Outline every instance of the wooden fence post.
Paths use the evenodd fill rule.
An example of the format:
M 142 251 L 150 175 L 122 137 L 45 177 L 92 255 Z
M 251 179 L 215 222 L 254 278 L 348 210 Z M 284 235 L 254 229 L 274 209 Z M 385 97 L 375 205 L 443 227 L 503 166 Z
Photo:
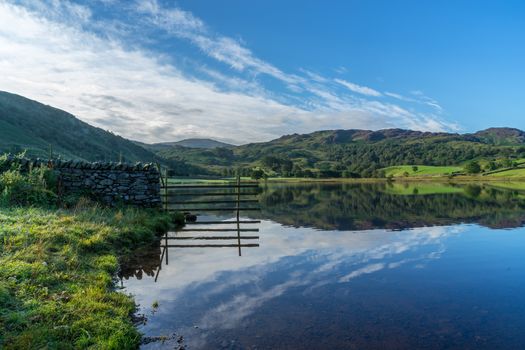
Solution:
M 165 181 L 164 179 L 165 189 L 164 193 L 165 195 L 165 210 L 167 213 L 168 209 L 168 170 L 169 169 L 165 168 Z

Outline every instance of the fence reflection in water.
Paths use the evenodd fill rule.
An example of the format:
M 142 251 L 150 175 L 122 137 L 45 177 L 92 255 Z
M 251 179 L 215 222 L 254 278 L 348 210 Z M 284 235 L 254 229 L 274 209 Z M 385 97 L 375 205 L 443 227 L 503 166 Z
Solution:
M 252 226 L 261 222 L 257 220 L 241 219 L 240 212 L 260 210 L 259 206 L 245 206 L 249 203 L 258 203 L 259 185 L 254 182 L 242 182 L 239 176 L 235 182 L 209 184 L 171 184 L 168 178 L 163 179 L 162 183 L 163 189 L 163 202 L 165 210 L 182 212 L 188 215 L 195 215 L 196 221 L 187 221 L 185 227 L 176 231 L 166 233 L 161 240 L 161 254 L 159 267 L 155 277 L 156 282 L 158 278 L 163 264 L 169 265 L 169 248 L 238 248 L 238 256 L 242 256 L 242 248 L 248 248 L 259 247 L 259 236 L 248 233 L 260 231 Z M 205 213 L 224 212 L 228 211 L 234 212 L 234 219 L 220 220 L 198 221 L 198 215 Z M 243 225 L 251 225 L 247 227 Z

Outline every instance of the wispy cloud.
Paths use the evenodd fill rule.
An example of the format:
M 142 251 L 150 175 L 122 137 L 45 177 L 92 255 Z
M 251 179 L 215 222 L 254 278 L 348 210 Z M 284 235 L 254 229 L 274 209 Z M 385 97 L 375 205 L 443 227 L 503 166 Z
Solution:
M 416 100 L 408 98 L 399 94 L 391 92 L 384 92 L 384 95 L 394 98 L 399 100 L 404 101 L 414 102 Z
M 169 33 L 185 39 L 189 40 L 209 56 L 219 61 L 227 64 L 232 68 L 239 71 L 243 71 L 248 70 L 255 74 L 266 74 L 290 84 L 297 84 L 301 79 L 295 75 L 286 74 L 276 67 L 258 58 L 247 48 L 242 45 L 239 41 L 229 37 L 219 35 L 214 33 L 205 26 L 202 21 L 194 17 L 191 13 L 178 9 L 169 9 L 163 8 L 156 0 L 138 1 L 137 9 L 141 14 L 146 15 L 143 19 L 165 30 Z
M 430 107 L 430 111 L 404 107 L 384 100 L 384 96 L 377 90 L 303 69 L 289 73 L 260 58 L 240 40 L 218 34 L 194 14 L 177 7 L 167 7 L 154 0 L 135 2 L 103 1 L 106 12 L 120 13 L 110 18 L 98 15 L 96 7 L 89 6 L 102 1 L 79 2 L 69 1 L 5 1 L 0 1 L 0 89 L 20 94 L 71 112 L 81 119 L 130 138 L 149 142 L 168 141 L 191 137 L 209 137 L 236 143 L 268 140 L 284 134 L 338 128 L 380 128 L 397 127 L 437 131 L 454 129 L 454 125 L 443 120 L 437 102 L 423 95 L 413 95 L 414 103 Z M 201 57 L 187 56 L 182 52 L 158 49 L 158 37 L 167 37 L 171 40 L 183 41 L 197 48 Z M 274 79 L 282 88 L 266 84 L 266 78 Z
M 426 96 L 423 92 L 418 90 L 413 90 L 415 91 L 411 91 L 411 94 L 416 97 L 418 101 L 434 108 L 439 111 L 442 111 L 443 109 L 436 100 L 430 97 Z
M 357 93 L 365 95 L 370 96 L 378 97 L 382 95 L 381 93 L 371 88 L 365 86 L 361 86 L 351 82 L 341 79 L 335 79 L 336 82 L 344 86 L 350 90 Z

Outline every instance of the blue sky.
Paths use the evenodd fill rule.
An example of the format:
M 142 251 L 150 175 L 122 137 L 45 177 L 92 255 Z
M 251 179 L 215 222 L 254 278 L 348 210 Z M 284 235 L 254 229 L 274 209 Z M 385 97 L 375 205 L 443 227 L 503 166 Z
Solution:
M 510 126 L 524 129 L 525 86 L 525 3 L 518 1 L 288 1 L 120 0 L 64 1 L 0 0 L 0 77 L 0 89 L 20 94 L 69 111 L 85 121 L 131 138 L 148 142 L 170 141 L 191 137 L 208 137 L 236 143 L 268 140 L 284 134 L 310 132 L 321 129 L 350 128 L 377 129 L 395 127 L 435 131 L 470 132 L 493 126 Z

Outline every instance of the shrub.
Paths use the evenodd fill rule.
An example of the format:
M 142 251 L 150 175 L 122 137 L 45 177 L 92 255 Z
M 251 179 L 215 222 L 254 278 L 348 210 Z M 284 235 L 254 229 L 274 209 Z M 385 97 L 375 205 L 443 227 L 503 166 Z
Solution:
M 52 170 L 44 167 L 40 167 L 35 169 L 30 169 L 27 173 L 23 173 L 18 165 L 0 174 L 0 204 L 7 205 L 40 205 L 44 206 L 55 205 L 58 196 L 52 191 L 56 186 L 56 178 Z
M 22 160 L 25 156 L 25 152 L 24 152 L 13 156 L 14 155 L 6 154 L 0 155 L 0 173 L 4 172 L 8 170 L 15 170 L 20 168 L 20 164 Z
M 465 168 L 466 172 L 470 174 L 476 174 L 481 172 L 481 168 L 480 164 L 476 161 L 472 161 L 468 163 Z

